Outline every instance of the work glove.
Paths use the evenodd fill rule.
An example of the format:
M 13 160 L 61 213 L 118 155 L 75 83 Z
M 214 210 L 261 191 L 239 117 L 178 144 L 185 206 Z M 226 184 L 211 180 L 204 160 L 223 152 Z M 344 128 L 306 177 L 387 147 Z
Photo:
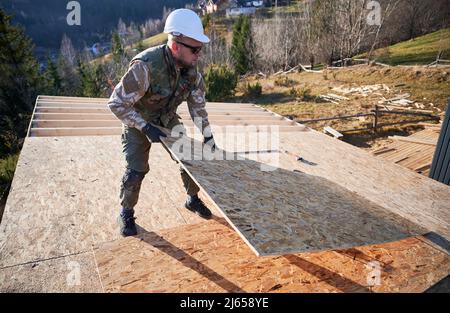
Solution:
M 208 137 L 204 137 L 204 139 L 203 143 L 209 145 L 211 147 L 211 151 L 214 153 L 216 149 L 216 145 L 213 137 L 212 135 Z
M 150 123 L 147 123 L 142 130 L 143 133 L 150 139 L 152 143 L 155 142 L 161 142 L 160 137 L 167 137 L 165 133 L 163 132 L 158 128 L 154 126 Z

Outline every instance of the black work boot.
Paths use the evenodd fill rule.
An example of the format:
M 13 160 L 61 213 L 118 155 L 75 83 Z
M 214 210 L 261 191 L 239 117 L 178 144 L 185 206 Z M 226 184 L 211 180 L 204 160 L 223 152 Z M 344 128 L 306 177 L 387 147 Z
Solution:
M 137 235 L 137 231 L 136 227 L 134 214 L 134 210 L 124 209 L 123 208 L 118 218 L 118 222 L 120 227 L 120 231 L 121 235 L 125 237 L 128 236 L 132 236 Z
M 211 212 L 197 195 L 193 196 L 188 196 L 188 198 L 185 204 L 186 208 L 202 217 L 207 219 L 211 217 Z

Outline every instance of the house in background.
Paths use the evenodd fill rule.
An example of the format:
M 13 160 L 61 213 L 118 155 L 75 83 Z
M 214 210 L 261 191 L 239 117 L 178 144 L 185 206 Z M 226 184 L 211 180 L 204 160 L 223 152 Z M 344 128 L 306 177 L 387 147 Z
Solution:
M 214 13 L 221 10 L 225 9 L 231 1 L 225 0 L 202 0 L 204 1 L 199 1 L 198 5 L 199 7 L 202 11 L 202 15 Z
M 229 17 L 237 16 L 242 15 L 250 15 L 255 13 L 257 8 L 263 7 L 265 3 L 263 0 L 247 1 L 249 0 L 233 0 L 235 1 L 230 1 L 230 5 L 229 6 L 226 10 L 226 16 Z
M 254 14 L 257 8 L 260 8 L 266 6 L 270 6 L 271 2 L 267 0 L 204 0 L 200 0 L 198 3 L 198 7 L 201 11 L 203 15 L 210 14 L 226 10 L 227 17 L 240 15 L 245 14 Z

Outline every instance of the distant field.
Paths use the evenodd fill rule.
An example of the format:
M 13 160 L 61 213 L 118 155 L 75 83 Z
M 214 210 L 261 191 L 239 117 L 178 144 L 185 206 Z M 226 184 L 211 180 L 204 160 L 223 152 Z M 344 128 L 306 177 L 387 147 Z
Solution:
M 167 34 L 163 33 L 161 33 L 143 40 L 143 44 L 145 48 L 161 44 L 167 41 Z
M 163 33 L 161 33 L 148 38 L 147 38 L 143 40 L 143 45 L 146 49 L 147 48 L 161 44 L 167 41 L 167 34 Z M 112 60 L 112 53 L 110 53 L 93 60 L 95 61 L 93 62 L 98 62 L 98 61 L 102 62 Z M 134 48 L 137 44 L 133 45 L 135 46 L 127 46 L 124 50 L 128 51 Z
M 398 43 L 394 45 L 385 48 L 381 48 L 375 51 L 377 57 L 377 61 L 393 65 L 418 65 L 429 64 L 436 60 L 436 56 L 438 55 L 439 51 L 443 51 L 441 58 L 446 59 L 450 59 L 450 28 L 447 28 L 406 41 Z M 363 54 L 356 57 L 365 57 L 367 54 Z

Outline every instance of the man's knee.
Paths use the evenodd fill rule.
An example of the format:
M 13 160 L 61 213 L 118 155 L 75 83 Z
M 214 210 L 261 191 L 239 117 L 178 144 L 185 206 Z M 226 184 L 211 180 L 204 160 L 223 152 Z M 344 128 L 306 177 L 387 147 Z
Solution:
M 123 186 L 126 190 L 132 191 L 136 191 L 140 188 L 142 181 L 147 173 L 148 172 L 139 172 L 132 169 L 127 168 L 122 180 Z

